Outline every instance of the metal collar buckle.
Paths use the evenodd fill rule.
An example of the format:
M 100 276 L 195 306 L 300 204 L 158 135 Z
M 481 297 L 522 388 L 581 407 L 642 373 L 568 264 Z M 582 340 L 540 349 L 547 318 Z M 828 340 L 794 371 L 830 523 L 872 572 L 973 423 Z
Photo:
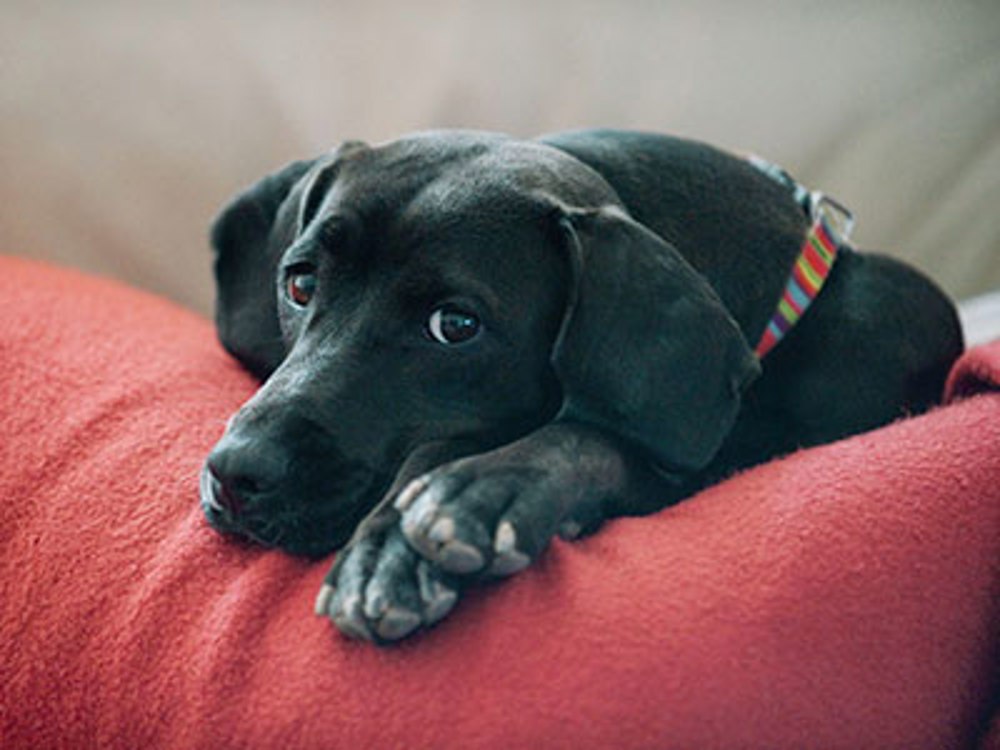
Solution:
M 831 232 L 835 235 L 835 240 L 838 245 L 850 245 L 849 237 L 855 225 L 855 219 L 853 213 L 839 202 L 819 191 L 811 191 L 808 195 L 808 208 L 810 219 L 813 223 L 823 221 Z

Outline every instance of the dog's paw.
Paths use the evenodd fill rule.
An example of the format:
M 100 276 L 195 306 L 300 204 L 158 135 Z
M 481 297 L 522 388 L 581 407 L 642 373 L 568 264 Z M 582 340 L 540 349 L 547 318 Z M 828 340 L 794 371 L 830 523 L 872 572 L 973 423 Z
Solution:
M 341 551 L 317 599 L 316 614 L 328 617 L 347 635 L 383 643 L 396 641 L 445 617 L 456 605 L 461 589 L 470 581 L 507 577 L 525 568 L 540 555 L 555 534 L 570 539 L 596 529 L 604 517 L 603 499 L 616 488 L 614 472 L 606 460 L 581 460 L 580 442 L 526 439 L 488 452 L 446 463 L 408 482 L 399 493 L 387 495 L 377 509 L 362 523 L 351 542 Z
M 538 556 L 557 531 L 567 538 L 576 536 L 592 522 L 584 508 L 575 507 L 568 513 L 570 505 L 562 490 L 572 489 L 560 484 L 558 467 L 545 467 L 520 460 L 502 460 L 502 454 L 495 453 L 471 457 L 448 464 L 410 482 L 396 498 L 394 505 L 401 515 L 400 527 L 408 542 L 425 558 L 451 574 L 490 577 L 508 576 L 525 568 Z
M 394 642 L 437 622 L 450 612 L 458 600 L 458 586 L 429 561 L 420 557 L 405 541 L 398 524 L 393 523 L 381 530 L 358 537 L 340 553 L 317 598 L 316 615 L 329 617 L 345 635 L 381 643 Z

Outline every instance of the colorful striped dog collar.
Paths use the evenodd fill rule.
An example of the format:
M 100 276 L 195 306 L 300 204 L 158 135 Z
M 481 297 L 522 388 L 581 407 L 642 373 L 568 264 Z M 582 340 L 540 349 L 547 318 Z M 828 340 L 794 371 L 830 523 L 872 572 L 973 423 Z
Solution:
M 760 360 L 774 347 L 802 316 L 823 287 L 837 258 L 838 251 L 850 246 L 848 240 L 854 221 L 852 213 L 832 199 L 816 191 L 809 191 L 778 167 L 756 156 L 750 156 L 749 160 L 751 164 L 792 191 L 794 196 L 811 220 L 811 225 L 774 313 L 755 349 L 755 353 Z

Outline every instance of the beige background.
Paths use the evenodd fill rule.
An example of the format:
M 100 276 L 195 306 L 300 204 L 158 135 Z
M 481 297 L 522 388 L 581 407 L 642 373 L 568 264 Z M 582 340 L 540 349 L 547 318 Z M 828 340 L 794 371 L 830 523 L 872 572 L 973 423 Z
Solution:
M 860 218 L 856 238 L 863 246 L 890 250 L 930 272 L 960 298 L 1000 287 L 1000 2 L 910 0 L 772 1 L 507 0 L 492 3 L 375 0 L 304 3 L 222 2 L 6 2 L 0 15 L 0 251 L 44 258 L 124 278 L 207 313 L 212 303 L 206 228 L 221 203 L 233 192 L 286 161 L 322 151 L 346 137 L 376 141 L 430 127 L 477 127 L 527 136 L 558 129 L 597 125 L 648 129 L 697 137 L 728 147 L 759 152 L 850 205 Z

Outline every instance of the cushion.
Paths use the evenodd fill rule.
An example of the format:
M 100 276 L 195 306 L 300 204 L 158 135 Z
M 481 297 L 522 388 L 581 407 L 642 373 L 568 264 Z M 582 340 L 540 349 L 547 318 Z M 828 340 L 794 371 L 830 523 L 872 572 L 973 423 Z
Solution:
M 383 648 L 345 639 L 311 610 L 329 561 L 311 562 L 221 537 L 205 524 L 198 504 L 198 468 L 230 415 L 256 386 L 219 347 L 209 322 L 171 303 L 112 282 L 13 258 L 0 258 L 0 583 L 0 736 L 5 747 L 671 747 L 952 747 L 980 742 L 992 718 L 1000 673 L 1000 343 L 970 352 L 953 374 L 954 404 L 874 432 L 773 461 L 648 518 L 617 520 L 581 543 L 554 542 L 538 564 L 506 583 L 474 590 L 443 624 L 398 646 Z

